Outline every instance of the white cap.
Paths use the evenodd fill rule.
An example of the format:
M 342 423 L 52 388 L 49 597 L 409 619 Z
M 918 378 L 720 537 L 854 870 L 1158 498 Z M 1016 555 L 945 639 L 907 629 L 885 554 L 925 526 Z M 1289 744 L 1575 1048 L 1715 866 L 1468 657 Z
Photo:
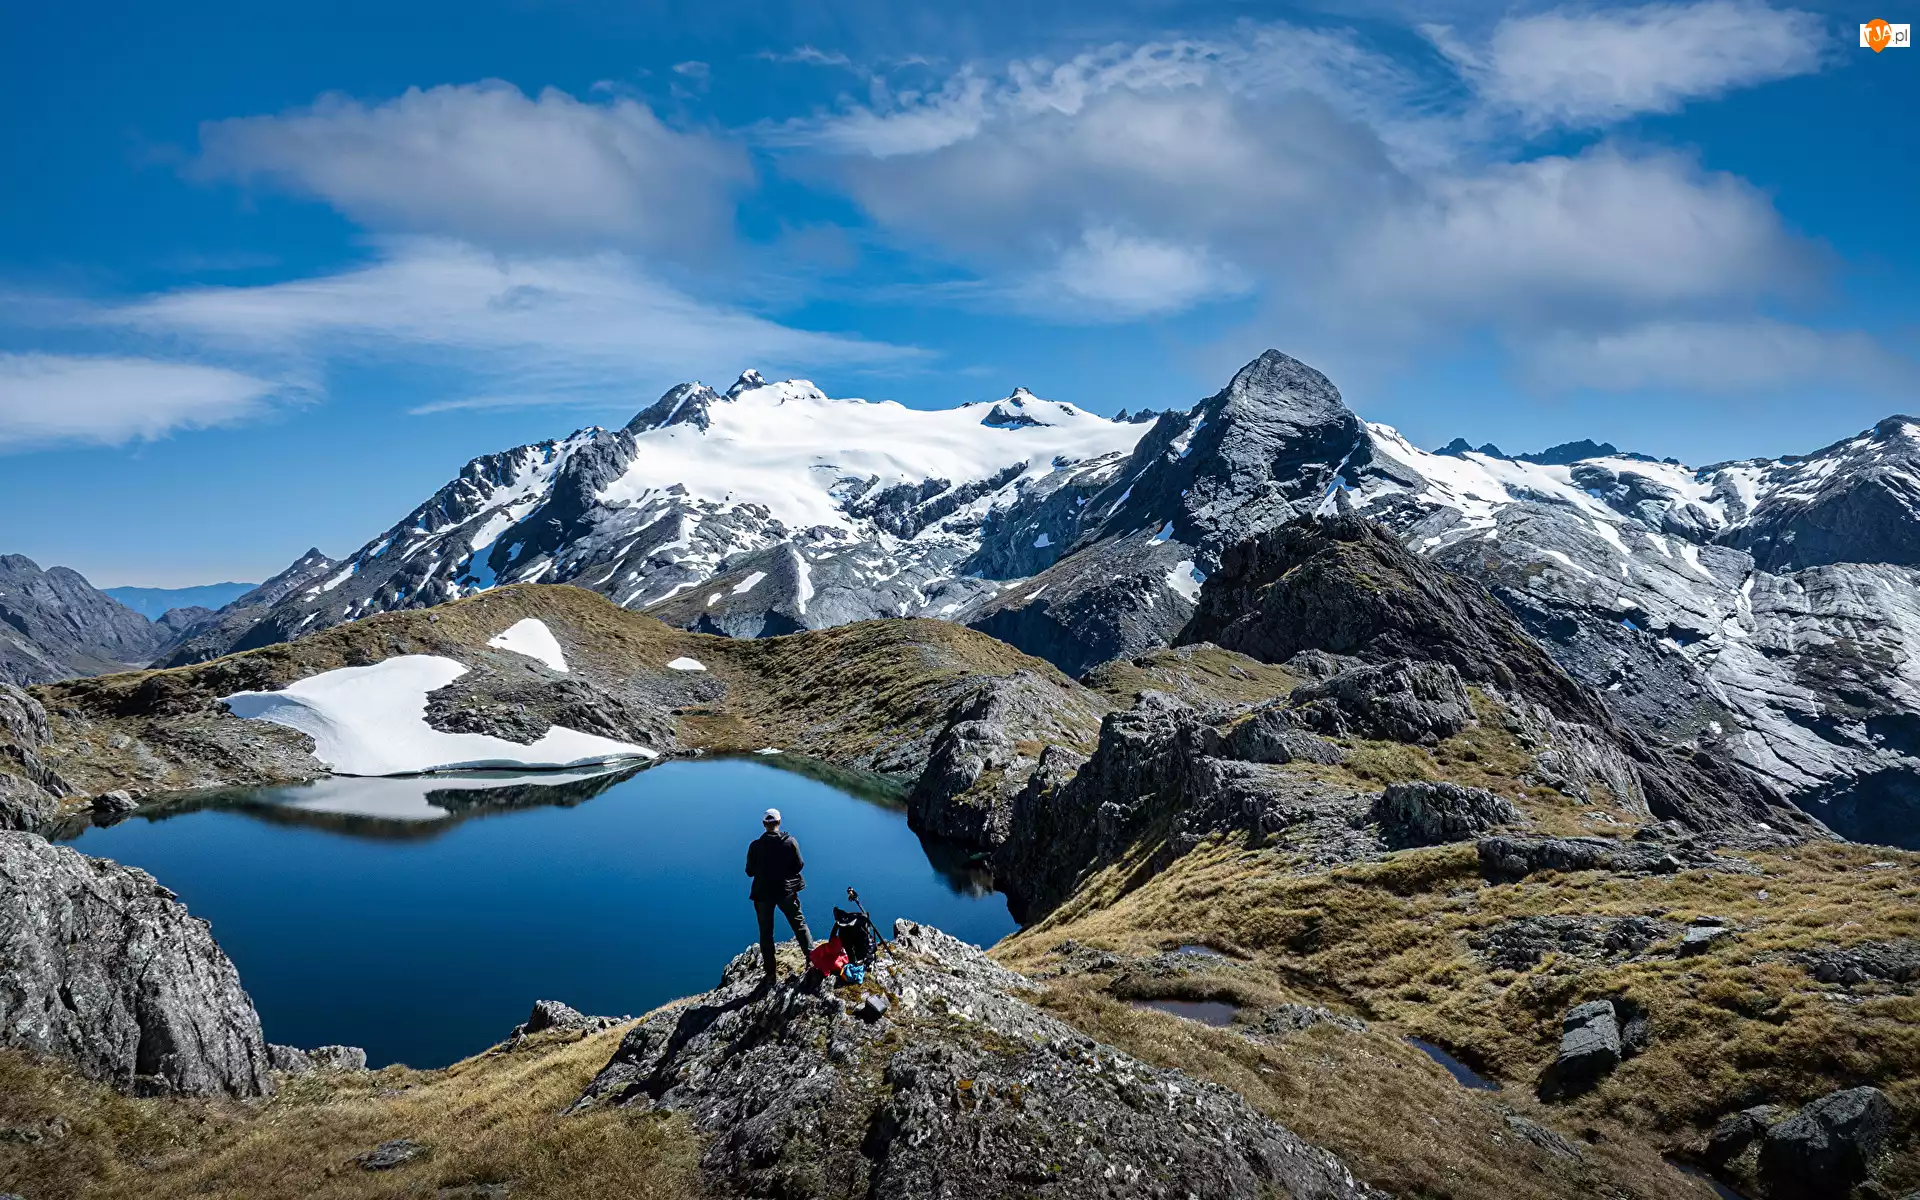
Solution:
M 768 808 L 763 817 L 763 823 L 768 824 L 779 824 L 782 819 L 780 812 L 777 808 Z

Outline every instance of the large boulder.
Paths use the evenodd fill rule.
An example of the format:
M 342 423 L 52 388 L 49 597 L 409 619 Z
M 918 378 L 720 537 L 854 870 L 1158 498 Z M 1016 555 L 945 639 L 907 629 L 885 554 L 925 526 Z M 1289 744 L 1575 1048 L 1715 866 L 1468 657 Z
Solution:
M 1524 825 L 1526 820 L 1512 803 L 1486 790 L 1447 782 L 1410 781 L 1389 785 L 1376 800 L 1369 815 L 1380 827 L 1383 839 L 1395 847 L 1429 846 L 1470 839 L 1498 827 Z
M 1847 1190 L 1868 1178 L 1879 1156 L 1885 1151 L 1892 1131 L 1893 1108 L 1886 1094 L 1875 1087 L 1858 1087 L 1831 1093 L 1807 1105 L 1799 1113 L 1767 1128 L 1758 1159 L 1759 1175 L 1774 1200 L 1805 1200 L 1846 1194 Z
M 632 1030 L 574 1107 L 617 1106 L 678 1111 L 708 1138 L 701 1163 L 713 1192 L 730 1195 L 917 1198 L 1045 1194 L 1063 1200 L 1086 1198 L 1286 1195 L 1301 1200 L 1358 1200 L 1381 1195 L 1356 1179 L 1336 1156 L 1301 1140 L 1229 1091 L 1096 1043 L 1023 997 L 1036 984 L 937 930 L 902 920 L 894 928 L 894 958 L 876 968 L 859 990 L 806 992 L 790 982 L 757 991 L 758 953 L 750 948 L 729 964 L 717 989 L 649 1017 Z
M 260 1096 L 271 1092 L 270 1060 L 258 1017 L 231 962 L 215 943 L 205 922 L 192 917 L 172 893 L 141 870 L 85 856 L 27 833 L 0 832 L 0 1043 L 67 1060 L 88 1076 L 136 1094 Z
M 1617 1011 L 1613 1000 L 1601 999 L 1574 1006 L 1563 1018 L 1563 1031 L 1558 1052 L 1542 1079 L 1539 1091 L 1543 1099 L 1553 1100 L 1574 1096 L 1591 1089 L 1618 1065 L 1623 1056 L 1622 1035 Z

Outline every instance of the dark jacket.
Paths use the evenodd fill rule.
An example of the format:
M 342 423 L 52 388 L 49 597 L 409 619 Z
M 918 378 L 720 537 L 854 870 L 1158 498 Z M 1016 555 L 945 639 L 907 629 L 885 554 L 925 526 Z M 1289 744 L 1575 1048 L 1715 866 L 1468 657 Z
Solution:
M 795 894 L 806 886 L 801 875 L 804 864 L 797 842 L 788 832 L 767 832 L 749 844 L 745 872 L 754 879 L 750 895 L 753 899 L 776 899 Z

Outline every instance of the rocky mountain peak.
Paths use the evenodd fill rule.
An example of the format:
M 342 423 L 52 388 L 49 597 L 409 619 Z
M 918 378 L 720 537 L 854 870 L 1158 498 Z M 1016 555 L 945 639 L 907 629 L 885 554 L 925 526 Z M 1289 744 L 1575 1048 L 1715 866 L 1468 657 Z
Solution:
M 726 394 L 730 398 L 738 395 L 746 391 L 758 389 L 767 386 L 767 382 L 756 369 L 749 368 L 743 371 L 734 384 L 730 386 Z
M 672 387 L 656 402 L 636 415 L 624 428 L 624 433 L 635 434 L 672 425 L 691 424 L 704 431 L 710 427 L 709 407 L 721 397 L 704 384 L 692 380 Z

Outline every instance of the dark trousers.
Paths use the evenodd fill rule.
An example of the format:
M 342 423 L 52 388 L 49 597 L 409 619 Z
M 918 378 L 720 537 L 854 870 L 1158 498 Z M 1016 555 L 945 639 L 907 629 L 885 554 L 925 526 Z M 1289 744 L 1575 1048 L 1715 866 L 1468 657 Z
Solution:
M 761 951 L 766 975 L 770 978 L 775 974 L 774 914 L 776 907 L 784 914 L 804 956 L 811 950 L 812 942 L 797 894 L 790 894 L 775 898 L 753 898 L 758 919 Z

